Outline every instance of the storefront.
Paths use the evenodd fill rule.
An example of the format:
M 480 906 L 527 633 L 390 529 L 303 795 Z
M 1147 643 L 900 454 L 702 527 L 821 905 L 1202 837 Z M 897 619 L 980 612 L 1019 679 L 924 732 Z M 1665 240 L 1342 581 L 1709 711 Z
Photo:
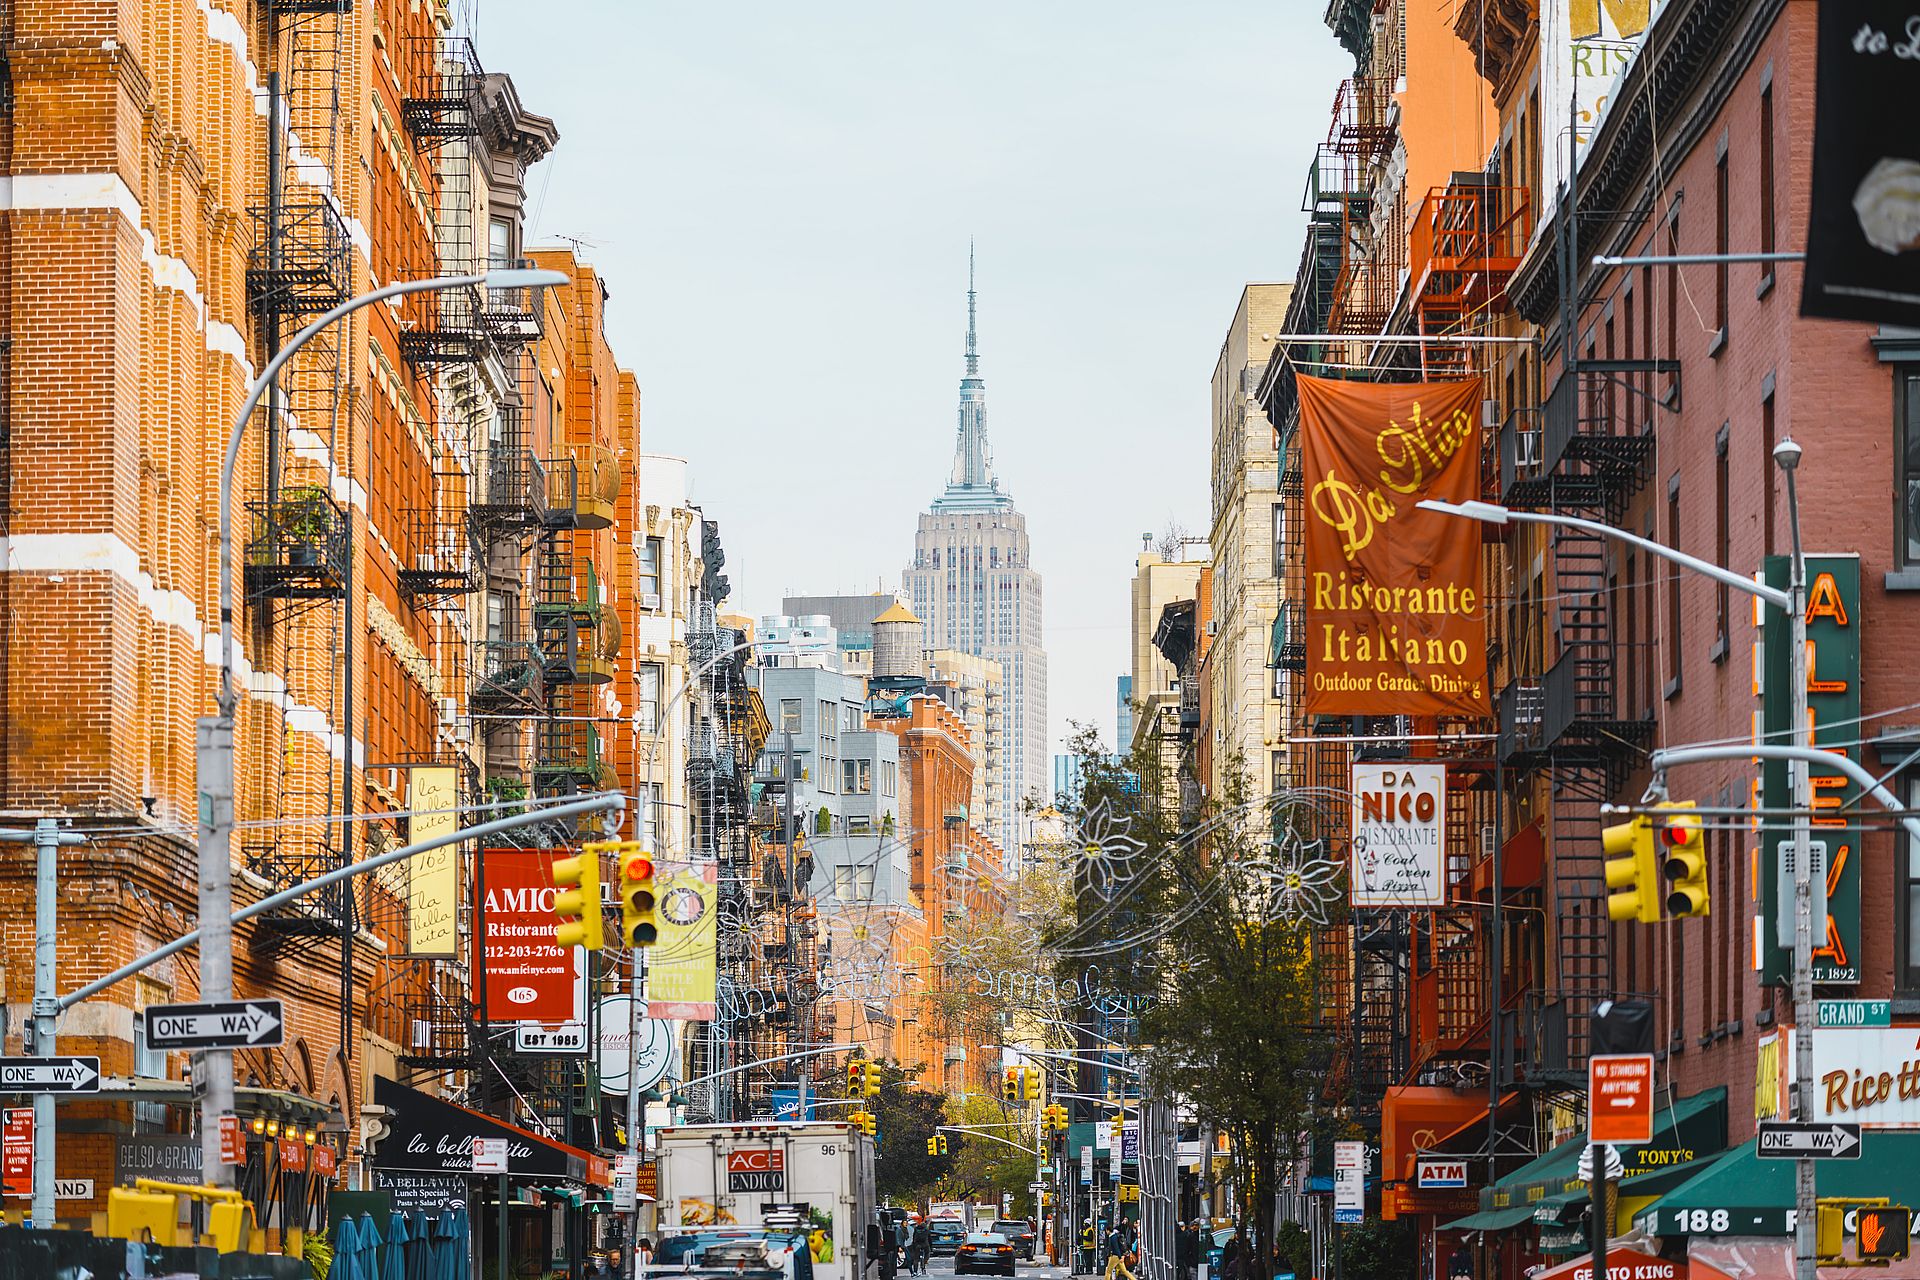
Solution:
M 1474 1212 L 1486 1180 L 1488 1161 L 1480 1154 L 1489 1144 L 1489 1102 L 1485 1092 L 1463 1092 L 1450 1087 L 1408 1086 L 1390 1089 L 1382 1104 L 1380 1205 L 1382 1219 L 1411 1221 L 1417 1233 L 1419 1280 L 1444 1280 L 1472 1250 L 1472 1239 L 1460 1231 L 1449 1231 L 1442 1225 Z M 1525 1105 L 1518 1095 L 1507 1095 L 1494 1115 L 1503 1122 Z
M 604 1158 L 378 1076 L 375 1081 L 375 1103 L 388 1111 L 388 1130 L 370 1162 L 374 1189 L 408 1201 L 407 1207 L 460 1204 L 470 1224 L 475 1275 L 497 1274 L 497 1260 L 505 1253 L 511 1275 L 577 1277 L 585 1274 L 588 1252 L 595 1242 L 589 1202 L 603 1200 L 611 1182 L 609 1162 Z M 504 1150 L 506 1172 L 474 1171 L 476 1141 L 488 1139 L 491 1151 Z
M 1482 1259 L 1475 1273 L 1493 1280 L 1518 1280 L 1532 1268 L 1557 1264 L 1586 1250 L 1591 1203 L 1590 1187 L 1580 1173 L 1580 1160 L 1588 1142 L 1582 1137 L 1567 1140 L 1481 1191 L 1479 1212 L 1442 1224 L 1440 1231 L 1480 1232 Z M 1624 1170 L 1610 1197 L 1613 1236 L 1628 1232 L 1636 1213 L 1721 1161 L 1727 1149 L 1727 1089 L 1720 1086 L 1674 1102 L 1656 1112 L 1654 1136 L 1650 1143 L 1616 1147 Z
M 1688 1260 L 1704 1264 L 1739 1280 L 1791 1280 L 1793 1269 L 1795 1161 L 1758 1158 L 1755 1141 L 1750 1140 L 1634 1211 L 1633 1225 L 1662 1242 L 1682 1239 Z M 1868 1130 L 1863 1136 L 1860 1159 L 1816 1161 L 1816 1193 L 1823 1197 L 1887 1197 L 1895 1203 L 1920 1208 L 1920 1132 Z M 1920 1278 L 1919 1255 L 1873 1273 L 1889 1280 Z M 1839 1269 L 1822 1269 L 1822 1275 L 1841 1275 Z

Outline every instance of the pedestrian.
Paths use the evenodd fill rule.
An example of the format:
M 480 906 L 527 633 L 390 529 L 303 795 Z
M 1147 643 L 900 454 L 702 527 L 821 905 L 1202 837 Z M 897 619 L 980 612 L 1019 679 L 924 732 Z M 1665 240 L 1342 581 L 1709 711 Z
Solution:
M 930 1224 L 924 1220 L 917 1225 L 915 1236 L 917 1261 L 919 1274 L 927 1274 L 931 1253 L 931 1239 Z
M 912 1219 L 908 1218 L 901 1222 L 902 1251 L 907 1271 L 912 1276 L 918 1274 L 918 1229 Z
M 652 1266 L 655 1253 L 652 1241 L 647 1236 L 639 1236 L 634 1243 L 634 1267 L 636 1276 L 644 1275 L 647 1269 Z
M 891 1223 L 883 1223 L 880 1229 L 881 1245 L 879 1252 L 878 1274 L 881 1280 L 895 1280 L 898 1273 L 898 1238 L 896 1230 Z
M 1110 1232 L 1105 1243 L 1107 1254 L 1105 1280 L 1119 1280 L 1120 1276 L 1127 1280 L 1137 1280 L 1129 1263 L 1131 1252 L 1125 1231 L 1120 1224 L 1116 1224 Z
M 1241 1280 L 1241 1240 L 1238 1234 L 1226 1241 L 1221 1258 L 1221 1280 Z
M 1176 1275 L 1176 1280 L 1192 1280 L 1197 1242 L 1197 1236 L 1190 1223 L 1181 1222 L 1176 1225 L 1174 1244 Z

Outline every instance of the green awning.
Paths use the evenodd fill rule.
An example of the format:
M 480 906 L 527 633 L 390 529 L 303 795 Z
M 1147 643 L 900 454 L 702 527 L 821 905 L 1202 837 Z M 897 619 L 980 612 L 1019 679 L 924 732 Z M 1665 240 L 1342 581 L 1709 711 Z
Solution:
M 1656 1113 L 1654 1137 L 1650 1143 L 1617 1147 L 1625 1167 L 1624 1194 L 1649 1195 L 1675 1185 L 1675 1170 L 1698 1171 L 1703 1162 L 1719 1156 L 1726 1144 L 1726 1087 L 1718 1086 L 1677 1101 Z M 1522 1204 L 1536 1206 L 1545 1199 L 1570 1192 L 1584 1193 L 1585 1185 L 1577 1168 L 1587 1140 L 1571 1138 L 1482 1191 L 1482 1207 L 1490 1209 Z
M 1443 1224 L 1437 1230 L 1466 1231 L 1488 1231 L 1509 1229 L 1528 1220 L 1535 1210 L 1531 1204 L 1496 1210 L 1486 1210 Z
M 1534 1203 L 1533 1221 L 1538 1225 L 1545 1226 L 1564 1225 L 1573 1217 L 1577 1216 L 1592 1201 L 1588 1191 L 1569 1191 L 1544 1198 Z
M 1794 1161 L 1757 1157 L 1755 1140 L 1749 1140 L 1677 1185 L 1635 1215 L 1635 1223 L 1654 1235 L 1790 1235 L 1790 1212 L 1795 1200 Z M 1920 1132 L 1870 1130 L 1863 1135 L 1860 1159 L 1815 1161 L 1817 1193 L 1823 1196 L 1889 1196 L 1895 1203 L 1920 1204 Z

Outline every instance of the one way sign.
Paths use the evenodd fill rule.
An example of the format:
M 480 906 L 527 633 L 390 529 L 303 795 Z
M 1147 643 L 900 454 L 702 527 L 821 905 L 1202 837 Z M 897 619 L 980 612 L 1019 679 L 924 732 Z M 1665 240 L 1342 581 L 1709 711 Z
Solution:
M 148 1006 L 144 1013 L 146 1043 L 149 1050 L 218 1049 L 276 1046 L 284 1042 L 283 1002 L 274 999 L 238 1002 Z
M 1860 1159 L 1862 1154 L 1862 1128 L 1859 1124 L 1762 1122 L 1758 1128 L 1757 1156 L 1765 1158 L 1796 1159 Z
M 98 1056 L 80 1057 L 0 1057 L 0 1092 L 79 1094 L 99 1092 L 101 1087 L 100 1062 Z

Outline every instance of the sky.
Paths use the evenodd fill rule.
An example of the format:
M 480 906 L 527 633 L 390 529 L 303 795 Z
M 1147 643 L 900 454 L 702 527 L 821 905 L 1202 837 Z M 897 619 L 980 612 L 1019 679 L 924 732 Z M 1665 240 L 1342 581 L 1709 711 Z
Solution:
M 1115 678 L 1128 669 L 1128 588 L 1144 532 L 1208 529 L 1210 375 L 1245 281 L 1293 279 L 1301 247 L 1304 175 L 1350 61 L 1321 22 L 1319 0 L 982 0 L 958 5 L 922 0 L 542 0 L 467 4 L 482 65 L 512 75 L 526 108 L 556 120 L 560 145 L 528 178 L 528 244 L 572 241 L 608 282 L 607 337 L 641 384 L 643 448 L 689 458 L 694 497 L 720 526 L 736 612 L 778 613 L 782 595 L 898 590 L 919 513 L 943 488 L 952 458 L 964 342 L 968 243 L 977 243 L 980 345 L 995 469 L 1027 519 L 1034 562 L 1043 576 L 1054 750 L 1077 720 L 1114 735 Z

